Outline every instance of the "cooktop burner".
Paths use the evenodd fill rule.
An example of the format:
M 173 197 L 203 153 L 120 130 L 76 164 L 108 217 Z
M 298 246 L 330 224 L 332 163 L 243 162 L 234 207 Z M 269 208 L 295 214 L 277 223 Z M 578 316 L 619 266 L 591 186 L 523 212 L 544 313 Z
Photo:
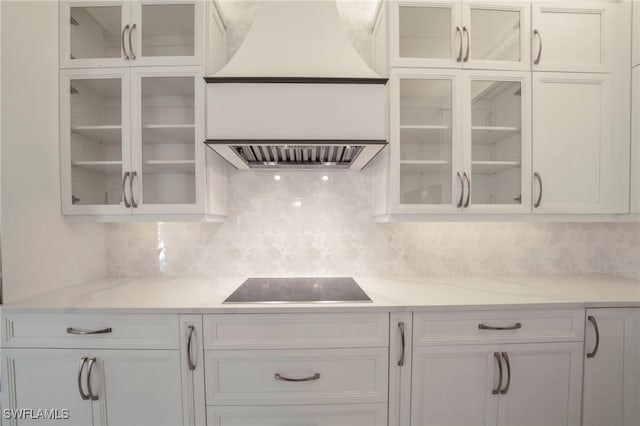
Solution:
M 352 277 L 324 277 L 320 278 L 249 278 L 222 303 L 327 303 L 350 302 L 371 302 L 371 300 Z

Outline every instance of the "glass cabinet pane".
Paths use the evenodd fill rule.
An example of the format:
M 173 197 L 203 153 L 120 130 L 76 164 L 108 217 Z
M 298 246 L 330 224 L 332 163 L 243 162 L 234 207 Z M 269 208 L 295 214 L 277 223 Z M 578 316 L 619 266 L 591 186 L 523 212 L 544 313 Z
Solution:
M 517 81 L 471 81 L 471 165 L 473 180 L 473 187 L 471 199 L 472 204 L 521 204 L 521 168 L 522 164 L 521 105 L 521 83 Z
M 472 8 L 470 10 L 470 20 L 471 44 L 469 53 L 471 60 L 506 61 L 519 62 L 521 58 L 520 44 L 520 12 L 516 11 Z
M 145 57 L 168 56 L 194 56 L 195 44 L 195 8 L 194 4 L 145 5 L 142 6 L 141 47 L 141 56 Z
M 452 58 L 452 30 L 451 25 L 453 12 L 451 8 L 445 7 L 405 6 L 399 6 L 399 55 L 403 58 Z
M 122 201 L 123 148 L 122 103 L 122 80 L 118 78 L 107 78 L 103 79 L 72 79 L 70 87 L 70 133 L 72 204 L 81 205 L 119 205 Z
M 123 27 L 122 20 L 122 6 L 90 6 L 76 7 L 70 7 L 70 59 L 117 58 L 121 58 L 121 31 Z
M 402 204 L 449 204 L 451 200 L 452 146 L 452 81 L 445 79 L 402 79 L 400 83 L 400 191 Z
M 194 101 L 195 77 L 141 77 L 141 86 L 142 190 L 143 204 L 194 204 L 196 200 L 195 175 L 195 105 Z

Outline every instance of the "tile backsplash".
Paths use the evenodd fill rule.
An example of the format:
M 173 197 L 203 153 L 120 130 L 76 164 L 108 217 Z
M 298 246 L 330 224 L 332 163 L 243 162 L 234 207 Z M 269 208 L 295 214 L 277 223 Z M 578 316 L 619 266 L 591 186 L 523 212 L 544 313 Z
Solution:
M 198 276 L 233 275 L 407 275 L 593 273 L 600 272 L 640 279 L 640 223 L 397 223 L 377 224 L 372 221 L 372 195 L 370 178 L 367 173 L 277 172 L 233 172 L 229 175 L 229 214 L 224 224 L 190 223 L 124 223 L 107 225 L 107 269 L 110 276 L 194 275 Z

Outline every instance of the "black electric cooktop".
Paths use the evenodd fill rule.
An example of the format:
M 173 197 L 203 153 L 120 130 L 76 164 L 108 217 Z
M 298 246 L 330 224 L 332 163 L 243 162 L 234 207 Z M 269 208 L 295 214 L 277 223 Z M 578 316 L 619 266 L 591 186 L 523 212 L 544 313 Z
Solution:
M 371 302 L 371 300 L 352 277 L 333 277 L 311 278 L 249 278 L 222 303 L 327 303 L 350 302 Z

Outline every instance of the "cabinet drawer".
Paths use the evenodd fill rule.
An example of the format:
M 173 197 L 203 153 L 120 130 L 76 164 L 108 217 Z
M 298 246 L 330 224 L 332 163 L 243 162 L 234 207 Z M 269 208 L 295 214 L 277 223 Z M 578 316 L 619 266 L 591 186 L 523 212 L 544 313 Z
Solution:
M 268 349 L 291 348 L 329 348 L 352 347 L 387 347 L 389 336 L 388 313 L 362 314 L 335 314 L 264 314 L 242 315 L 204 315 L 204 349 Z
M 550 310 L 516 310 L 494 311 L 469 311 L 418 313 L 414 313 L 414 345 L 454 344 L 469 343 L 537 342 L 570 341 L 582 341 L 584 334 L 584 310 Z
M 179 349 L 178 319 L 177 315 L 118 314 L 110 315 L 60 314 L 5 314 L 3 318 L 3 346 L 10 347 L 82 348 L 162 349 Z M 83 334 L 97 331 L 105 331 L 97 334 Z
M 387 401 L 387 392 L 388 348 L 356 348 L 355 349 L 271 350 L 233 351 L 205 351 L 205 376 L 207 405 L 256 405 L 366 403 L 383 402 Z
M 266 406 L 252 407 L 224 406 L 216 407 L 212 406 L 207 408 L 207 426 L 273 426 L 294 425 L 317 426 L 387 426 L 387 413 L 386 404 L 359 404 L 357 405 L 330 405 L 308 406 Z

